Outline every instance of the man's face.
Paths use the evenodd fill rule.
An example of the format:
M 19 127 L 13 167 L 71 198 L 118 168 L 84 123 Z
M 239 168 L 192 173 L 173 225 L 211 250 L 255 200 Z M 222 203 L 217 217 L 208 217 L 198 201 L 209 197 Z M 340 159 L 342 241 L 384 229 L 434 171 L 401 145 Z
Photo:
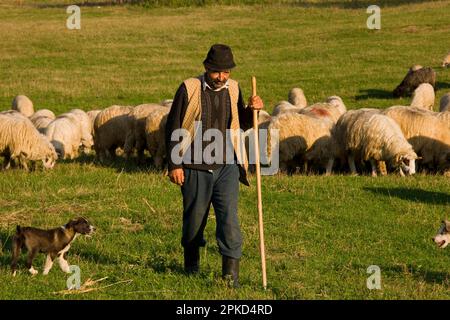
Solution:
M 216 89 L 220 88 L 221 87 L 226 83 L 230 76 L 230 70 L 221 71 L 211 70 L 207 69 L 206 72 L 209 78 L 213 84 Z

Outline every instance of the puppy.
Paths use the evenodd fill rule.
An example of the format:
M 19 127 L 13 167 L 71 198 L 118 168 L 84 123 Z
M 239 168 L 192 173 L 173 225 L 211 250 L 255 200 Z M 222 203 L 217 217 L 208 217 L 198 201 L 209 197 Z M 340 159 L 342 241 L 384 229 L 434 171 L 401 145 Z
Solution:
M 34 275 L 39 272 L 33 268 L 32 263 L 37 253 L 41 252 L 47 254 L 47 258 L 44 267 L 43 274 L 47 275 L 52 267 L 54 259 L 58 258 L 59 264 L 62 270 L 67 273 L 70 273 L 69 265 L 64 256 L 69 249 L 72 242 L 78 234 L 90 235 L 96 230 L 84 217 L 79 217 L 69 221 L 66 225 L 50 230 L 43 230 L 31 227 L 23 227 L 17 226 L 15 234 L 12 241 L 12 259 L 11 268 L 14 277 L 16 275 L 17 263 L 22 248 L 26 247 L 28 254 L 26 265 L 30 273 Z
M 441 222 L 442 223 L 437 235 L 431 239 L 437 244 L 438 248 L 444 248 L 449 244 L 450 240 L 450 222 L 446 220 Z

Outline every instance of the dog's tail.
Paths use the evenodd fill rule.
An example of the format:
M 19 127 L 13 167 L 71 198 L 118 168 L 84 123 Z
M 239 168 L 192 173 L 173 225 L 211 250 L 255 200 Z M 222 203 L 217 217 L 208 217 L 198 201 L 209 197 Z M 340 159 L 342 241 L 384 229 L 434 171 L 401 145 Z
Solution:
M 16 233 L 13 237 L 12 242 L 12 258 L 11 267 L 13 275 L 14 277 L 16 274 L 17 264 L 21 251 L 25 239 L 21 228 L 18 224 L 16 228 Z

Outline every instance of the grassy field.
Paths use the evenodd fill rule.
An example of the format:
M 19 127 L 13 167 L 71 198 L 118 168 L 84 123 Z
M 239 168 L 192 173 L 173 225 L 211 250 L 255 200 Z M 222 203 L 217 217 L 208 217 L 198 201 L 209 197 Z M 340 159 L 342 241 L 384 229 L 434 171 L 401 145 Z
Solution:
M 449 215 L 450 183 L 448 176 L 419 175 L 405 179 L 394 175 L 381 178 L 341 176 L 263 176 L 263 197 L 269 290 L 262 291 L 258 242 L 255 179 L 250 188 L 241 187 L 239 213 L 244 239 L 244 254 L 241 265 L 241 290 L 228 289 L 220 277 L 220 259 L 214 237 L 215 219 L 212 213 L 206 231 L 208 245 L 201 253 L 201 274 L 189 277 L 182 274 L 181 221 L 181 193 L 162 173 L 121 161 L 108 166 L 94 165 L 92 156 L 59 163 L 53 171 L 25 173 L 18 170 L 0 173 L 0 299 L 450 299 L 450 256 L 447 250 L 439 250 L 430 242 L 442 219 Z M 181 81 L 202 71 L 202 61 L 211 44 L 221 42 L 232 46 L 237 64 L 232 76 L 239 81 L 246 96 L 250 93 L 250 75 L 258 78 L 258 90 L 269 112 L 277 101 L 286 99 L 288 90 L 294 86 L 302 86 L 310 103 L 320 101 L 331 95 L 340 95 L 349 108 L 373 107 L 382 108 L 397 104 L 409 104 L 410 99 L 393 99 L 390 94 L 412 64 L 435 67 L 438 75 L 437 99 L 450 90 L 450 71 L 439 68 L 443 56 L 449 51 L 450 1 L 382 5 L 382 29 L 374 32 L 366 28 L 367 13 L 362 5 L 351 6 L 352 1 L 307 1 L 307 5 L 283 4 L 208 6 L 176 8 L 170 7 L 114 6 L 102 5 L 82 7 L 81 30 L 66 30 L 65 0 L 44 2 L 26 1 L 20 8 L 11 0 L 0 3 L 0 110 L 8 109 L 15 94 L 25 94 L 33 100 L 36 109 L 48 108 L 58 113 L 77 107 L 86 110 L 106 107 L 113 104 L 132 105 L 171 98 Z M 78 237 L 68 254 L 69 262 L 80 266 L 82 281 L 109 277 L 96 285 L 97 291 L 82 294 L 66 295 L 54 293 L 65 289 L 67 277 L 56 265 L 47 277 L 27 275 L 22 258 L 20 275 L 12 279 L 9 271 L 11 238 L 16 224 L 49 228 L 61 225 L 77 215 L 86 215 L 99 229 L 92 238 Z M 370 290 L 366 288 L 367 267 L 377 264 L 381 270 L 382 290 Z M 41 271 L 45 259 L 41 255 L 34 265 Z

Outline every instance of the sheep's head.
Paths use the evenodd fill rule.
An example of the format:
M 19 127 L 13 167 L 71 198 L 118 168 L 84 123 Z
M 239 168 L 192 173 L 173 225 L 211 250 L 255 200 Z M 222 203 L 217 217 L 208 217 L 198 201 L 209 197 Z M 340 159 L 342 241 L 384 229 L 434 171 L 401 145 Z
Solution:
M 401 153 L 396 155 L 394 161 L 393 165 L 403 171 L 408 175 L 412 175 L 416 173 L 415 166 L 415 160 L 420 158 L 413 152 L 409 153 Z
M 52 143 L 51 143 L 47 140 L 46 139 L 47 147 L 47 151 L 45 152 L 45 156 L 42 160 L 44 168 L 47 169 L 52 169 L 54 166 L 58 157 L 57 153 Z

